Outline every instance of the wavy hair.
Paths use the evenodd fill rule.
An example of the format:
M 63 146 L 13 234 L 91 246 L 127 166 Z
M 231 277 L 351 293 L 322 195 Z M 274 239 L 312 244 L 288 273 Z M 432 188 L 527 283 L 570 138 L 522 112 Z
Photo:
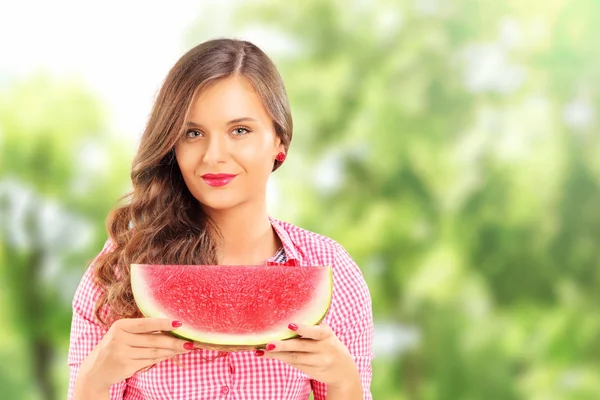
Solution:
M 95 315 L 107 327 L 120 318 L 142 317 L 132 295 L 129 266 L 133 263 L 172 264 L 215 264 L 217 244 L 214 227 L 186 186 L 175 157 L 174 147 L 184 135 L 186 121 L 194 98 L 211 83 L 235 75 L 245 76 L 254 86 L 273 122 L 275 132 L 281 140 L 287 153 L 292 136 L 292 119 L 286 91 L 281 77 L 271 59 L 260 49 L 250 42 L 233 39 L 214 39 L 200 44 L 183 55 L 167 74 L 153 106 L 131 169 L 132 192 L 123 197 L 126 203 L 112 211 L 107 219 L 107 231 L 116 248 L 98 257 L 94 274 L 95 282 L 103 289 L 96 303 Z M 273 172 L 281 164 L 275 161 Z

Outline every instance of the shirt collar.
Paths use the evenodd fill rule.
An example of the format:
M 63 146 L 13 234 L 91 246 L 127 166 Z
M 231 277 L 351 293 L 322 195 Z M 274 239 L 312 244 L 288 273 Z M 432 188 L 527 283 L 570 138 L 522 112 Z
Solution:
M 288 233 L 279 221 L 269 216 L 270 221 L 272 226 L 282 243 L 282 245 L 286 255 L 287 261 L 284 265 L 300 265 L 300 256 L 291 238 Z

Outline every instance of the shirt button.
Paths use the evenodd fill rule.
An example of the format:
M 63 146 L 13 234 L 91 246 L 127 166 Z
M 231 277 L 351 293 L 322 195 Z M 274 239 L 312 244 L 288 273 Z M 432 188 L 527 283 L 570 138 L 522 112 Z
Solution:
M 233 365 L 229 365 L 230 373 L 233 374 L 234 374 L 235 370 L 234 366 Z
M 227 393 L 228 395 L 229 389 L 227 386 L 223 386 L 221 390 L 222 394 L 226 395 Z

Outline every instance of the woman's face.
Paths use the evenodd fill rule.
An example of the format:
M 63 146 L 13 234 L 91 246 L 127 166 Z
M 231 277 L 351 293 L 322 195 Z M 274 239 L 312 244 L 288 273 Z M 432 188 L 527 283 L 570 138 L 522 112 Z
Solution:
M 187 123 L 184 137 L 175 147 L 177 161 L 188 189 L 197 200 L 210 209 L 227 209 L 252 200 L 265 201 L 267 180 L 272 170 L 276 155 L 284 149 L 274 130 L 273 122 L 250 81 L 242 76 L 233 76 L 216 82 L 201 91 L 193 102 Z

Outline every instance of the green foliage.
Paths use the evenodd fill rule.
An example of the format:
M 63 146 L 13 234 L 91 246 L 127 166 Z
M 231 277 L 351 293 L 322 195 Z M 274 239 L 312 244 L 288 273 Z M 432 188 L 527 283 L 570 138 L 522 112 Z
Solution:
M 65 370 L 71 312 L 70 302 L 86 264 L 101 247 L 106 237 L 104 221 L 109 210 L 126 189 L 128 153 L 117 142 L 106 135 L 105 118 L 97 100 L 77 83 L 56 81 L 44 76 L 36 76 L 25 82 L 16 84 L 0 97 L 0 131 L 4 133 L 0 147 L 0 214 L 2 220 L 0 256 L 1 308 L 5 330 L 0 350 L 4 368 L 9 368 L 0 380 L 0 386 L 7 390 L 11 398 L 58 398 L 57 386 L 65 388 L 64 382 L 57 384 L 54 376 Z

